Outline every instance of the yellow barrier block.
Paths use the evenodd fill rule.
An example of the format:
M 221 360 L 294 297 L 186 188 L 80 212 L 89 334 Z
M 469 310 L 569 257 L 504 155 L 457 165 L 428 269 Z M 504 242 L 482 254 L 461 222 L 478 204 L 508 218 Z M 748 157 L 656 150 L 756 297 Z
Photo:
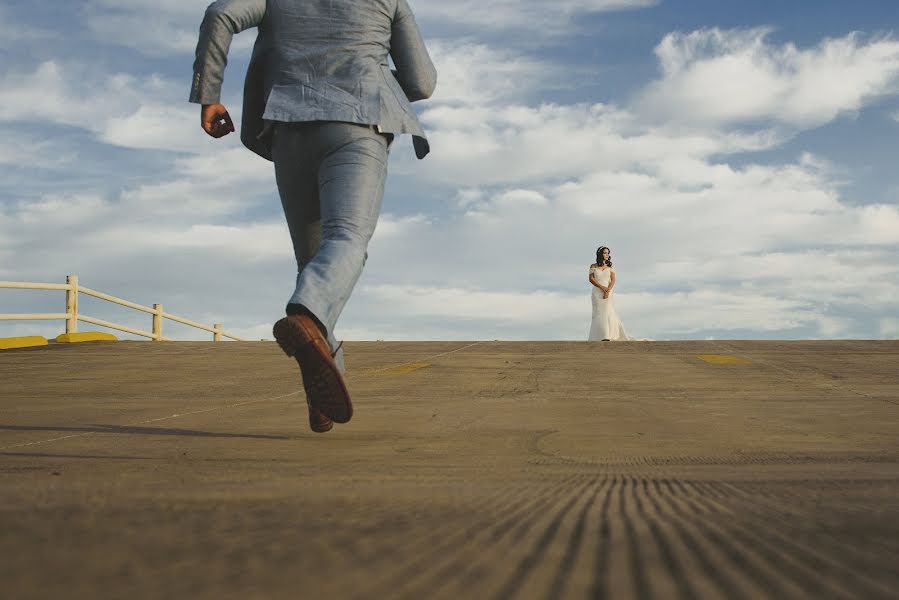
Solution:
M 752 364 L 752 361 L 747 359 L 732 355 L 723 355 L 709 354 L 707 355 L 698 355 L 697 358 L 709 364 L 724 365 L 747 365 Z
M 61 334 L 55 338 L 55 341 L 59 343 L 75 343 L 101 341 L 118 341 L 117 337 L 112 334 L 100 332 L 86 332 L 82 333 L 75 333 Z
M 48 345 L 48 340 L 42 336 L 23 336 L 25 337 L 0 338 L 0 349 L 11 349 L 33 347 L 44 346 Z
M 409 364 L 380 369 L 376 368 L 369 371 L 368 374 L 379 376 L 386 375 L 403 375 L 432 366 L 430 363 L 415 363 L 413 364 Z

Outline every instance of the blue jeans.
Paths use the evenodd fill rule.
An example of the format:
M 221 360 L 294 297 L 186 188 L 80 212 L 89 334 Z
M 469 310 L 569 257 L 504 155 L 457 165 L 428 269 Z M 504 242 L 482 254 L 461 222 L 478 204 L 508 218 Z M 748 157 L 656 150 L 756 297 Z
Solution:
M 295 290 L 288 303 L 303 306 L 324 329 L 339 369 L 344 370 L 343 352 L 333 333 L 337 321 L 361 273 L 367 257 L 367 246 L 375 230 L 382 203 L 391 135 L 377 133 L 372 127 L 338 122 L 275 123 L 272 144 L 277 185 L 293 244 L 298 268 Z

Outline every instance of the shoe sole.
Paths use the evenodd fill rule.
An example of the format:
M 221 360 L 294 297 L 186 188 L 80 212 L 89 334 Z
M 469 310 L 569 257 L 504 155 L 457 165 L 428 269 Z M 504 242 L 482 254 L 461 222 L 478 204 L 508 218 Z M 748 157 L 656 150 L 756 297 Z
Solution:
M 329 352 L 316 343 L 310 333 L 294 319 L 283 318 L 274 325 L 273 334 L 277 342 L 286 355 L 293 357 L 299 363 L 308 402 L 336 423 L 346 423 L 352 418 L 353 410 L 349 394 L 342 376 Z
M 322 428 L 318 428 L 314 426 L 310 423 L 310 428 L 313 432 L 318 433 L 325 433 L 330 431 L 333 427 L 333 422 L 329 423 L 326 427 Z

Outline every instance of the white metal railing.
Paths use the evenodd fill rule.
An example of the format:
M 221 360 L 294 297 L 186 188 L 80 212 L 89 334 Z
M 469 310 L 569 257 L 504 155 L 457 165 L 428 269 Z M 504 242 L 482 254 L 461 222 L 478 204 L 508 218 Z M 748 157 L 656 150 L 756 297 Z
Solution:
M 238 341 L 246 341 L 223 330 L 222 324 L 215 324 L 211 327 L 174 315 L 163 312 L 163 304 L 154 304 L 152 308 L 131 302 L 79 285 L 77 276 L 69 275 L 65 284 L 18 282 L 8 282 L 0 281 L 0 288 L 15 289 L 59 290 L 66 291 L 66 313 L 30 314 L 0 314 L 0 321 L 15 320 L 66 320 L 66 333 L 77 333 L 79 320 L 80 321 L 148 338 L 154 341 L 172 341 L 162 335 L 163 318 L 213 333 L 213 341 L 221 341 L 223 337 Z M 78 309 L 78 294 L 83 294 L 153 315 L 152 316 L 152 332 L 143 331 L 81 314 Z

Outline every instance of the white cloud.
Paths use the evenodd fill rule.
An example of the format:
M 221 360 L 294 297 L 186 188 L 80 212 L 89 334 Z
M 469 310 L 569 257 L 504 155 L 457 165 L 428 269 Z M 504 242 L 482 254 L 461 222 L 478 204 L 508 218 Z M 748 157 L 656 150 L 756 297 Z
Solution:
M 102 109 L 90 99 L 83 99 L 71 91 L 70 81 L 66 81 L 63 70 L 57 62 L 49 61 L 41 64 L 33 73 L 7 73 L 0 81 L 0 119 L 7 121 L 50 121 L 65 125 L 86 126 Z M 129 77 L 120 76 L 108 82 L 108 89 L 114 87 L 128 94 Z M 114 98 L 114 94 L 110 93 L 110 97 Z
M 182 56 L 194 54 L 198 38 L 199 27 L 210 0 L 130 0 L 126 3 L 110 0 L 89 0 L 85 8 L 85 17 L 88 28 L 96 38 L 104 43 L 125 46 L 152 57 L 163 57 L 171 55 Z M 246 52 L 255 43 L 255 28 L 235 36 L 231 48 L 232 56 Z
M 127 47 L 149 56 L 160 57 L 191 54 L 195 50 L 199 27 L 210 0 L 135 0 L 124 3 L 113 0 L 88 0 L 84 12 L 87 27 L 97 39 L 105 43 Z M 560 35 L 578 15 L 645 8 L 658 4 L 661 0 L 563 0 L 549 3 L 532 0 L 502 0 L 486 3 L 470 0 L 447 2 L 440 0 L 420 0 L 410 3 L 419 20 L 441 27 L 450 24 L 459 25 L 470 31 L 477 30 L 499 31 L 511 28 L 528 32 L 532 35 Z M 255 41 L 255 28 L 236 36 L 232 44 L 232 54 L 247 53 Z
M 58 169 L 72 164 L 77 155 L 74 150 L 62 148 L 58 141 L 14 128 L 0 127 L 0 136 L 6 143 L 0 145 L 0 165 L 5 166 L 11 169 L 23 171 L 36 168 L 47 169 Z
M 141 98 L 147 95 L 158 96 L 168 84 L 157 76 L 141 79 L 123 73 L 112 75 L 94 73 L 75 63 L 64 64 L 57 61 L 47 61 L 38 65 L 32 73 L 7 73 L 0 82 L 0 119 L 7 121 L 27 121 L 50 122 L 92 130 L 99 130 L 98 123 L 104 122 L 103 115 L 109 113 L 115 115 L 126 113 L 130 107 L 139 108 Z
M 899 339 L 899 317 L 888 317 L 880 320 L 879 325 L 879 332 L 882 337 L 888 339 Z
M 537 89 L 544 89 L 557 71 L 543 61 L 475 42 L 461 42 L 457 40 L 437 40 L 428 44 L 428 49 L 439 75 L 439 90 L 429 104 L 465 104 L 483 106 L 524 96 Z
M 619 273 L 619 309 L 631 334 L 660 338 L 718 330 L 781 331 L 819 323 L 821 335 L 853 334 L 852 320 L 825 315 L 828 304 L 889 311 L 899 284 L 899 273 L 888 250 L 856 250 L 852 245 L 877 223 L 854 218 L 868 209 L 837 203 L 822 173 L 795 165 L 782 171 L 731 170 L 706 193 L 678 191 L 661 178 L 645 175 L 648 190 L 636 198 L 585 214 L 572 186 L 547 187 L 542 191 L 513 188 L 479 196 L 480 214 L 436 220 L 422 214 L 400 217 L 385 214 L 372 245 L 370 263 L 347 318 L 349 331 L 365 327 L 389 339 L 429 337 L 581 339 L 590 313 L 586 267 L 598 242 L 611 244 Z M 67 272 L 83 264 L 95 266 L 82 277 L 98 279 L 97 266 L 113 260 L 113 265 L 143 264 L 142 275 L 155 280 L 178 280 L 181 293 L 209 298 L 209 280 L 192 281 L 194 274 L 226 265 L 238 282 L 257 282 L 228 292 L 252 314 L 259 314 L 257 289 L 271 288 L 258 273 L 277 273 L 287 295 L 291 268 L 289 241 L 282 221 L 221 225 L 202 221 L 217 214 L 191 212 L 178 205 L 187 194 L 172 194 L 175 203 L 161 208 L 143 196 L 138 203 L 127 190 L 119 202 L 105 202 L 96 197 L 56 197 L 18 207 L 0 223 L 11 251 L 39 237 L 46 247 L 42 255 L 21 257 L 18 267 L 39 273 L 48 257 L 69 251 Z M 736 215 L 725 196 L 728 191 L 754 190 L 771 201 Z M 795 227 L 782 227 L 765 207 L 796 197 Z M 833 216 L 842 229 L 831 249 L 810 251 L 803 247 L 824 243 Z M 602 193 L 593 180 L 584 180 L 577 191 Z M 278 304 L 280 290 L 268 289 L 264 301 Z M 182 169 L 205 169 L 192 157 Z M 798 246 L 795 250 L 769 252 L 770 247 Z M 165 267 L 178 264 L 177 275 Z M 679 212 L 695 218 L 678 219 Z
M 765 120 L 805 128 L 824 124 L 842 114 L 857 111 L 867 102 L 880 95 L 895 93 L 899 87 L 899 42 L 891 37 L 866 39 L 855 32 L 841 38 L 824 39 L 815 48 L 801 49 L 790 43 L 776 45 L 767 41 L 771 30 L 766 28 L 725 30 L 710 28 L 688 33 L 669 33 L 656 48 L 662 71 L 662 78 L 648 87 L 641 98 L 641 114 L 658 121 L 677 121 L 705 127 L 723 124 Z
M 416 264 L 433 265 L 447 252 L 452 262 L 438 273 L 442 280 L 466 279 L 465 270 L 474 268 L 479 278 L 499 287 L 559 289 L 580 286 L 595 247 L 604 242 L 625 258 L 623 279 L 631 289 L 648 290 L 663 288 L 687 291 L 712 283 L 739 287 L 756 281 L 763 271 L 765 282 L 773 282 L 774 288 L 763 287 L 766 294 L 787 288 L 809 302 L 838 290 L 884 308 L 899 281 L 886 249 L 899 244 L 899 209 L 885 205 L 853 206 L 843 203 L 827 174 L 800 164 L 779 167 L 750 166 L 740 170 L 725 165 L 698 171 L 712 175 L 697 189 L 681 189 L 680 180 L 659 173 L 598 172 L 573 182 L 533 190 L 502 188 L 491 194 L 468 189 L 469 200 L 456 208 L 458 215 L 409 232 L 392 246 L 373 244 L 371 267 L 377 277 L 392 279 L 391 269 L 377 266 L 402 263 L 404 248 L 416 248 L 421 254 Z M 436 274 L 425 268 L 401 270 L 412 281 L 433 281 Z M 539 200 L 525 203 L 509 201 L 510 197 Z M 878 245 L 885 250 L 864 250 Z M 829 276 L 840 273 L 834 282 Z
M 427 216 L 421 214 L 399 217 L 386 213 L 382 213 L 379 219 L 375 233 L 374 238 L 379 240 L 389 238 L 393 238 L 401 236 L 417 228 L 430 226 L 431 223 Z
M 366 339 L 362 335 L 379 335 L 383 339 L 540 339 L 586 340 L 591 314 L 589 290 L 584 293 L 541 290 L 517 291 L 491 291 L 466 288 L 379 284 L 361 286 L 357 293 L 358 297 L 348 315 L 351 324 L 339 332 L 349 339 Z M 648 331 L 664 336 L 694 336 L 703 331 L 751 330 L 759 332 L 783 331 L 818 323 L 824 318 L 815 306 L 806 302 L 733 290 L 704 289 L 691 292 L 653 293 L 645 292 L 616 294 L 616 303 L 629 336 L 647 340 Z M 365 311 L 369 325 L 356 321 L 353 313 Z
M 157 13 L 140 11 L 123 14 L 109 15 L 99 14 L 87 18 L 88 26 L 95 39 L 102 40 L 104 44 L 111 44 L 125 46 L 151 56 L 156 56 L 170 54 L 187 55 L 196 48 L 198 35 L 197 30 L 203 13 L 199 12 L 196 20 L 197 28 L 188 28 L 185 22 L 163 18 Z
M 199 108 L 182 103 L 164 103 L 138 105 L 133 112 L 120 116 L 111 116 L 103 125 L 99 135 L 101 141 L 114 145 L 131 148 L 192 152 L 197 152 L 201 145 L 202 136 L 200 127 Z
M 191 156 L 174 160 L 169 178 L 153 184 L 140 184 L 126 187 L 113 197 L 104 197 L 94 193 L 48 194 L 37 200 L 8 200 L 0 205 L 0 252 L 17 257 L 15 261 L 4 259 L 1 278 L 15 278 L 13 271 L 36 273 L 52 271 L 60 264 L 68 272 L 77 269 L 87 274 L 102 272 L 106 264 L 143 264 L 148 253 L 157 256 L 161 262 L 157 267 L 144 267 L 140 272 L 166 274 L 163 263 L 185 265 L 184 254 L 192 255 L 195 265 L 213 257 L 217 260 L 246 265 L 289 257 L 289 239 L 271 173 L 271 164 L 241 149 L 223 149 L 202 157 Z M 254 221 L 242 216 L 251 211 L 266 215 L 265 220 Z M 251 191 L 242 185 L 257 181 L 257 188 Z M 54 254 L 66 260 L 51 259 Z
M 403 268 L 401 279 L 380 264 L 398 265 L 403 251 L 373 244 L 371 281 L 439 284 L 436 276 L 480 297 L 485 280 L 492 289 L 514 289 L 513 297 L 535 288 L 571 290 L 581 284 L 587 298 L 585 267 L 599 243 L 611 244 L 623 258 L 622 311 L 637 316 L 636 326 L 646 334 L 662 337 L 714 330 L 784 331 L 802 327 L 822 335 L 851 335 L 859 321 L 827 314 L 837 306 L 858 311 L 887 312 L 899 287 L 899 270 L 890 266 L 889 250 L 864 250 L 872 247 L 891 248 L 899 244 L 899 211 L 891 205 L 852 206 L 845 201 L 829 164 L 806 152 L 787 164 L 732 166 L 727 155 L 777 148 L 800 126 L 812 126 L 839 114 L 808 107 L 817 120 L 794 119 L 789 129 L 780 124 L 735 130 L 730 122 L 713 119 L 701 128 L 677 118 L 648 120 L 633 108 L 596 104 L 526 106 L 500 101 L 489 107 L 474 101 L 430 105 L 424 113 L 435 153 L 411 175 L 423 185 L 458 187 L 454 206 L 460 216 L 437 221 L 429 231 L 413 232 L 396 244 L 423 250 L 417 261 L 428 266 L 440 261 L 439 253 L 450 253 L 451 261 L 441 270 Z M 869 66 L 869 81 L 890 81 L 892 42 L 880 40 L 863 46 L 851 35 L 838 44 L 824 42 L 796 63 L 808 66 L 803 81 L 813 81 L 812 72 L 827 72 L 824 55 L 832 54 L 837 67 L 846 62 L 846 47 L 856 45 L 850 59 Z M 738 64 L 741 55 L 775 54 L 782 49 L 767 47 L 764 32 L 750 31 L 709 37 L 700 31 L 689 40 L 713 44 L 717 59 Z M 678 74 L 707 57 L 699 49 L 668 60 L 668 72 Z M 663 80 L 649 87 L 660 104 L 679 101 L 676 89 L 662 89 Z M 484 314 L 501 321 L 501 311 L 486 301 Z M 854 111 L 875 95 L 861 94 L 851 105 Z M 791 92 L 797 107 L 805 100 L 801 89 Z M 553 330 L 529 325 L 543 336 Z M 884 83 L 876 93 L 888 93 L 891 88 Z M 578 329 L 569 322 L 564 331 Z
M 710 287 L 689 292 L 620 294 L 616 301 L 624 318 L 630 317 L 630 326 L 626 320 L 625 326 L 663 332 L 665 336 L 680 335 L 695 335 L 703 331 L 714 330 L 751 330 L 760 332 L 785 331 L 820 321 L 821 311 L 812 304 L 799 300 L 740 290 L 724 290 Z
M 127 188 L 120 193 L 119 206 L 123 209 L 148 217 L 163 219 L 168 222 L 179 223 L 196 219 L 210 219 L 217 220 L 247 211 L 261 204 L 272 203 L 276 197 L 276 190 L 271 163 L 263 160 L 241 148 L 225 148 L 211 149 L 205 156 L 181 158 L 175 161 L 172 170 L 177 177 L 165 179 L 159 182 Z
M 199 127 L 199 106 L 186 102 L 186 92 L 183 86 L 155 74 L 139 77 L 124 73 L 106 74 L 74 62 L 45 61 L 30 72 L 10 72 L 0 78 L 0 121 L 60 125 L 79 128 L 93 133 L 100 142 L 128 148 L 183 152 L 202 152 L 213 146 L 240 146 L 236 134 L 219 141 L 211 139 Z M 231 115 L 239 122 L 240 106 Z
M 456 201 L 459 208 L 464 209 L 481 202 L 486 199 L 486 194 L 484 190 L 477 188 L 464 188 L 457 191 L 456 197 Z
M 493 205 L 498 206 L 507 207 L 513 209 L 527 209 L 530 207 L 538 207 L 547 206 L 548 202 L 547 198 L 541 193 L 533 190 L 521 189 L 512 189 L 502 192 L 493 199 Z
M 285 235 L 286 229 L 282 221 L 272 223 L 242 223 L 238 225 L 197 224 L 179 228 L 172 224 L 154 229 L 127 227 L 108 230 L 97 236 L 97 245 L 122 251 L 136 255 L 141 253 L 157 251 L 161 247 L 166 249 L 166 253 L 173 257 L 201 251 L 206 257 L 214 255 L 227 260 L 233 266 L 236 261 L 245 267 L 283 257 L 289 247 L 289 238 Z
M 157 11 L 162 14 L 180 17 L 187 17 L 198 14 L 202 17 L 206 7 L 212 4 L 211 0 L 130 0 L 124 8 L 121 2 L 114 0 L 88 0 L 88 7 L 93 10 L 100 11 L 128 10 L 133 11 L 143 11 L 148 12 Z
M 556 313 L 558 319 L 564 319 L 564 314 L 583 308 L 584 298 L 550 291 L 540 290 L 524 293 L 505 291 L 483 291 L 461 288 L 449 288 L 403 285 L 370 285 L 360 290 L 371 299 L 393 310 L 397 315 L 410 317 L 423 316 L 441 319 L 466 319 L 513 322 L 521 326 L 538 314 Z
M 697 165 L 714 155 L 760 150 L 773 147 L 784 139 L 772 130 L 753 132 L 705 131 L 645 123 L 628 110 L 609 105 L 565 105 L 545 104 L 537 107 L 510 105 L 489 107 L 475 106 L 434 106 L 425 110 L 423 116 L 434 151 L 422 165 L 403 165 L 403 172 L 415 172 L 430 180 L 450 184 L 461 182 L 473 186 L 518 182 L 522 183 L 577 176 L 597 170 L 612 171 L 630 168 L 636 165 L 654 165 L 666 160 L 685 160 Z
M 644 8 L 656 5 L 661 0 L 558 0 L 554 2 L 543 2 L 536 0 L 495 0 L 486 4 L 475 0 L 458 0 L 454 2 L 448 2 L 441 0 L 419 0 L 411 3 L 416 16 L 422 20 L 442 24 L 449 22 L 464 25 L 469 28 L 500 30 L 511 28 L 525 30 L 542 35 L 561 33 L 577 15 Z
M 50 230 L 57 229 L 61 231 L 69 227 L 82 225 L 103 217 L 107 207 L 102 198 L 94 195 L 75 195 L 59 196 L 55 195 L 46 197 L 38 201 L 24 202 L 18 205 L 14 215 L 19 225 L 27 227 L 45 227 Z
M 231 136 L 232 146 L 227 146 L 212 138 L 207 138 L 210 145 L 204 154 L 180 158 L 175 164 L 174 170 L 185 178 L 198 183 L 235 186 L 239 183 L 259 184 L 264 183 L 274 189 L 274 171 L 272 163 L 246 151 L 243 147 L 235 147 L 235 136 Z
M 544 61 L 468 40 L 448 40 L 434 46 L 444 92 L 424 107 L 433 153 L 421 163 L 398 151 L 392 184 L 423 198 L 447 199 L 383 215 L 371 245 L 368 264 L 338 332 L 349 338 L 420 339 L 585 339 L 591 314 L 586 270 L 599 243 L 611 246 L 619 277 L 616 303 L 629 333 L 638 337 L 727 337 L 727 332 L 824 336 L 895 335 L 895 299 L 899 292 L 899 270 L 893 258 L 899 242 L 899 212 L 895 205 L 849 204 L 831 165 L 808 152 L 773 164 L 751 164 L 746 153 L 777 148 L 798 128 L 816 126 L 848 111 L 858 110 L 895 84 L 893 42 L 848 36 L 805 50 L 770 44 L 763 30 L 669 35 L 657 51 L 665 69 L 636 104 L 536 104 L 531 100 L 554 83 Z M 220 321 L 247 338 L 271 337 L 265 315 L 278 316 L 293 287 L 293 256 L 275 191 L 271 165 L 240 148 L 235 135 L 217 142 L 201 133 L 192 107 L 183 104 L 184 89 L 160 77 L 103 74 L 52 61 L 32 72 L 0 74 L 0 120 L 47 122 L 84 128 L 106 144 L 198 153 L 171 155 L 153 183 L 129 183 L 129 173 L 114 174 L 123 189 L 108 198 L 89 189 L 0 204 L 0 279 L 58 279 L 74 271 L 90 286 L 141 302 L 164 301 L 170 309 L 191 318 Z M 749 99 L 735 98 L 704 83 L 711 73 L 726 79 L 732 71 L 763 88 Z M 122 9 L 135 17 L 154 8 L 187 20 L 195 4 L 141 0 Z M 685 85 L 699 81 L 724 104 L 702 122 Z M 852 90 L 830 97 L 818 80 L 854 67 Z M 539 8 L 559 16 L 613 6 L 586 0 Z M 775 102 L 783 103 L 785 116 L 760 126 L 753 120 L 771 120 Z M 538 6 L 527 1 L 508 18 L 514 21 Z M 661 107 L 647 120 L 646 107 Z M 91 4 L 108 10 L 111 0 Z
M 892 205 L 851 206 L 843 199 L 831 165 L 808 152 L 785 164 L 732 166 L 727 155 L 775 148 L 789 137 L 775 129 L 735 130 L 716 122 L 703 130 L 676 123 L 649 124 L 627 108 L 605 105 L 484 106 L 475 103 L 431 106 L 424 113 L 435 151 L 425 164 L 408 165 L 406 172 L 417 185 L 457 187 L 453 214 L 387 243 L 374 242 L 366 281 L 383 282 L 397 296 L 389 301 L 397 314 L 415 314 L 428 296 L 447 313 L 432 315 L 437 322 L 452 323 L 455 339 L 470 337 L 477 331 L 516 334 L 502 325 L 508 320 L 500 305 L 530 296 L 532 289 L 577 289 L 560 323 L 526 325 L 534 337 L 578 337 L 578 323 L 589 319 L 589 306 L 574 298 L 587 299 L 586 267 L 597 244 L 609 244 L 624 258 L 619 311 L 632 317 L 631 333 L 660 337 L 732 331 L 814 331 L 820 336 L 858 335 L 859 318 L 828 314 L 840 308 L 874 314 L 890 311 L 899 287 L 899 270 L 892 265 L 890 248 L 899 245 L 899 211 Z M 452 313 L 461 289 L 470 292 L 483 313 L 475 328 L 463 324 L 477 315 Z M 363 299 L 368 322 L 393 323 L 389 314 L 377 319 L 386 291 L 371 285 L 375 299 Z M 383 325 L 392 334 L 435 335 L 435 329 L 419 321 L 403 330 Z M 409 285 L 427 290 L 417 296 L 406 293 Z M 359 326 L 351 306 L 349 327 Z M 409 247 L 417 250 L 415 261 L 408 259 Z

